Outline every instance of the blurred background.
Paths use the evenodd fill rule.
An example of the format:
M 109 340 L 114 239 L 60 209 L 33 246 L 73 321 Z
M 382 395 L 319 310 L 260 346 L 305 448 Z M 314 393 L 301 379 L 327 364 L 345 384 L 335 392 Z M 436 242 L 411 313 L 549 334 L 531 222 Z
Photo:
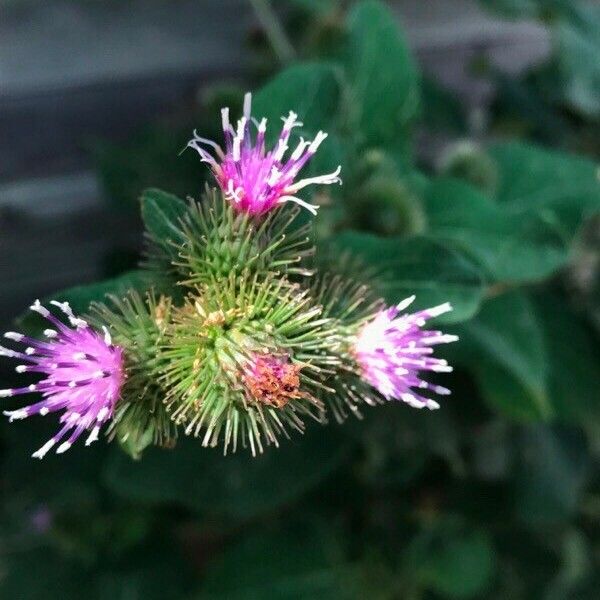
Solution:
M 383 3 L 311 0 L 0 0 L 0 324 L 6 331 L 32 301 L 68 288 L 119 276 L 138 265 L 144 233 L 137 200 L 145 187 L 160 187 L 182 196 L 200 194 L 208 175 L 192 152 L 179 155 L 194 128 L 218 139 L 220 106 L 239 108 L 244 90 L 258 91 L 260 107 L 294 81 L 280 114 L 292 109 L 332 134 L 319 172 L 344 164 L 344 187 L 324 202 L 317 225 L 319 240 L 357 229 L 383 240 L 392 254 L 416 236 L 431 235 L 448 245 L 424 267 L 428 278 L 462 306 L 453 326 L 464 340 L 449 358 L 460 367 L 452 377 L 453 398 L 435 414 L 422 415 L 396 404 L 368 412 L 363 420 L 310 433 L 253 462 L 243 455 L 224 459 L 186 439 L 173 452 L 152 450 L 136 463 L 115 447 L 75 448 L 67 455 L 34 462 L 30 455 L 52 431 L 53 423 L 33 421 L 0 426 L 0 597 L 39 598 L 293 598 L 597 598 L 600 587 L 600 351 L 600 196 L 598 177 L 600 118 L 600 2 L 571 0 L 398 0 Z M 16 381 L 10 363 L 0 362 L 0 388 Z M 356 79 L 367 72 L 375 97 L 360 96 Z M 330 68 L 314 89 L 301 83 L 308 72 L 312 80 Z M 458 207 L 451 218 L 435 211 L 442 205 Z

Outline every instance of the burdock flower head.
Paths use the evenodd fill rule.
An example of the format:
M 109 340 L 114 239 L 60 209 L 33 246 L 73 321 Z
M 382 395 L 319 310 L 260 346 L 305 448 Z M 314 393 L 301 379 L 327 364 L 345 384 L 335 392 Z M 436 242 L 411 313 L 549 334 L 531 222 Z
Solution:
M 0 355 L 18 359 L 26 363 L 16 367 L 17 372 L 31 372 L 44 374 L 45 378 L 26 387 L 0 390 L 0 397 L 7 397 L 34 392 L 42 392 L 43 400 L 20 409 L 3 412 L 12 420 L 23 419 L 36 414 L 45 415 L 51 412 L 64 411 L 60 418 L 61 430 L 32 455 L 41 459 L 54 446 L 70 434 L 67 439 L 58 446 L 57 453 L 62 453 L 69 449 L 84 431 L 90 431 L 86 441 L 86 446 L 98 439 L 100 427 L 111 417 L 124 380 L 122 349 L 113 345 L 107 329 L 102 335 L 89 326 L 87 322 L 75 316 L 68 303 L 52 302 L 68 317 L 70 328 L 37 301 L 30 308 L 46 318 L 53 326 L 44 332 L 49 341 L 39 341 L 14 332 L 5 333 L 6 338 L 27 345 L 23 352 L 0 347 Z
M 225 196 L 237 210 L 254 215 L 266 214 L 278 204 L 291 201 L 316 214 L 317 206 L 306 203 L 295 194 L 308 185 L 341 183 L 339 176 L 340 166 L 332 173 L 294 181 L 299 172 L 315 153 L 327 134 L 319 131 L 313 141 L 306 141 L 302 138 L 287 159 L 283 159 L 287 151 L 292 129 L 303 125 L 292 110 L 283 120 L 284 125 L 273 150 L 265 151 L 266 118 L 258 122 L 251 117 L 251 93 L 246 93 L 244 100 L 243 115 L 234 129 L 229 120 L 229 108 L 222 108 L 222 119 L 225 142 L 225 151 L 217 144 L 194 133 L 194 137 L 187 145 L 199 153 L 202 161 L 208 163 Z M 254 140 L 251 131 L 251 123 L 257 130 Z M 206 150 L 206 146 L 213 148 L 215 156 Z
M 299 374 L 301 367 L 290 362 L 288 358 L 270 355 L 256 355 L 244 375 L 243 380 L 252 401 L 277 408 L 282 408 L 292 400 L 302 398 L 304 394 L 300 390 L 300 381 Z
M 445 396 L 451 392 L 446 388 L 428 383 L 420 378 L 420 371 L 449 372 L 453 370 L 445 360 L 432 357 L 433 350 L 432 345 L 451 342 L 458 340 L 456 335 L 445 335 L 439 331 L 430 331 L 422 329 L 428 319 L 438 316 L 451 310 L 451 305 L 447 303 L 411 314 L 407 313 L 400 314 L 415 300 L 413 295 L 397 305 L 383 310 L 363 326 L 358 335 L 354 347 L 355 356 L 361 370 L 362 377 L 383 396 L 387 399 L 399 399 L 416 408 L 438 409 L 440 404 L 419 394 L 414 390 L 425 390 Z

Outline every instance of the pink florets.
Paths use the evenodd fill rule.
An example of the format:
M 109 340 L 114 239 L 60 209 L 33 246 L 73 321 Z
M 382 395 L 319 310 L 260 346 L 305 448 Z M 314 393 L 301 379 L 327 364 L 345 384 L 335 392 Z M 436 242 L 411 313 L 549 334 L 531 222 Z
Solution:
M 296 196 L 297 192 L 309 184 L 326 184 L 341 183 L 339 166 L 333 173 L 294 181 L 299 172 L 315 153 L 327 134 L 319 131 L 313 141 L 306 141 L 302 138 L 290 156 L 284 161 L 292 129 L 303 125 L 292 110 L 283 120 L 284 124 L 275 148 L 267 152 L 265 147 L 266 118 L 257 123 L 251 116 L 251 94 L 247 93 L 244 100 L 244 113 L 235 130 L 229 122 L 229 108 L 222 108 L 222 118 L 225 141 L 225 151 L 217 144 L 194 133 L 194 137 L 187 145 L 199 153 L 202 161 L 208 163 L 218 183 L 226 197 L 240 211 L 255 215 L 263 215 L 282 202 L 294 202 L 315 213 L 318 207 L 307 203 Z M 253 142 L 251 131 L 251 123 L 255 125 L 257 132 Z M 215 156 L 206 150 L 206 146 L 212 147 Z
M 46 377 L 37 383 L 21 388 L 0 390 L 0 398 L 40 391 L 44 400 L 20 409 L 3 412 L 12 420 L 23 419 L 35 414 L 45 415 L 51 412 L 64 411 L 60 418 L 62 429 L 35 453 L 34 457 L 41 458 L 70 432 L 69 438 L 57 447 L 57 453 L 66 452 L 85 430 L 90 430 L 86 446 L 96 440 L 102 424 L 111 417 L 124 380 L 123 356 L 121 348 L 112 345 L 110 336 L 107 330 L 101 335 L 90 327 L 85 321 L 75 316 L 67 303 L 51 302 L 63 311 L 69 320 L 71 327 L 67 326 L 37 301 L 30 308 L 52 322 L 53 328 L 44 330 L 49 341 L 39 341 L 14 332 L 5 333 L 5 338 L 28 345 L 23 353 L 0 346 L 0 355 L 16 358 L 26 363 L 16 367 L 17 372 L 43 373 Z
M 413 296 L 394 306 L 380 312 L 360 330 L 354 348 L 355 355 L 361 369 L 362 377 L 387 399 L 399 399 L 416 408 L 426 407 L 430 409 L 440 408 L 438 403 L 415 392 L 414 389 L 427 390 L 445 396 L 451 392 L 446 388 L 428 383 L 419 377 L 420 371 L 449 372 L 453 370 L 445 360 L 432 358 L 433 345 L 456 341 L 459 337 L 452 335 L 445 335 L 438 331 L 421 330 L 427 320 L 451 310 L 449 303 L 411 314 L 407 313 L 398 316 L 400 312 L 410 305 L 414 300 Z

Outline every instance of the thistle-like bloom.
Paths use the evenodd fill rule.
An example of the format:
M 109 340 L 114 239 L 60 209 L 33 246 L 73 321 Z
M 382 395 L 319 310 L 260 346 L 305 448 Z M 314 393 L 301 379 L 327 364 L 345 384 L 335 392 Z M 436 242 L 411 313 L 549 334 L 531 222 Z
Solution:
M 267 406 L 281 408 L 292 400 L 302 398 L 303 394 L 300 390 L 300 382 L 299 373 L 301 368 L 297 365 L 292 364 L 286 357 L 280 357 L 272 355 L 257 355 L 244 375 L 243 379 L 251 400 Z
M 316 214 L 317 206 L 306 203 L 295 194 L 309 184 L 328 184 L 341 183 L 339 176 L 341 165 L 332 173 L 294 181 L 299 172 L 315 153 L 327 134 L 319 130 L 313 141 L 306 141 L 302 138 L 288 158 L 284 160 L 293 127 L 302 127 L 295 113 L 291 111 L 287 117 L 282 117 L 284 125 L 273 150 L 265 151 L 266 118 L 258 122 L 251 117 L 251 93 L 246 93 L 244 100 L 243 117 L 238 120 L 236 130 L 229 122 L 229 108 L 222 108 L 222 119 L 225 142 L 225 151 L 214 141 L 200 137 L 194 131 L 194 137 L 187 145 L 199 152 L 202 162 L 208 163 L 225 196 L 237 210 L 254 215 L 266 214 L 277 205 L 289 201 L 294 202 Z M 251 131 L 251 123 L 258 129 L 253 141 Z M 213 148 L 215 156 L 206 150 L 206 146 Z
M 22 388 L 0 390 L 0 398 L 41 391 L 44 400 L 17 410 L 4 412 L 11 420 L 23 419 L 36 414 L 45 415 L 51 412 L 64 411 L 60 418 L 61 430 L 32 456 L 42 459 L 46 453 L 70 433 L 69 437 L 57 447 L 56 453 L 62 453 L 69 449 L 85 429 L 91 431 L 86 441 L 86 446 L 98 439 L 98 434 L 101 427 L 111 416 L 125 377 L 122 350 L 112 344 L 108 329 L 101 335 L 89 326 L 86 321 L 75 316 L 67 303 L 53 302 L 67 317 L 71 326 L 67 326 L 37 301 L 30 307 L 49 321 L 53 326 L 44 332 L 49 341 L 39 341 L 14 332 L 5 333 L 6 338 L 26 345 L 24 352 L 9 349 L 0 346 L 0 355 L 18 359 L 26 363 L 15 367 L 18 373 L 31 372 L 44 374 L 45 378 L 38 382 Z
M 387 308 L 380 312 L 360 330 L 354 348 L 356 359 L 361 369 L 362 377 L 388 400 L 399 399 L 416 408 L 438 409 L 440 404 L 419 394 L 414 390 L 426 390 L 442 395 L 451 394 L 449 389 L 428 383 L 420 378 L 420 371 L 449 372 L 453 370 L 445 360 L 431 357 L 434 344 L 454 342 L 459 338 L 454 335 L 445 335 L 439 331 L 430 331 L 422 329 L 428 319 L 438 316 L 453 309 L 449 303 L 414 313 L 399 314 L 415 300 L 413 295 L 396 306 Z

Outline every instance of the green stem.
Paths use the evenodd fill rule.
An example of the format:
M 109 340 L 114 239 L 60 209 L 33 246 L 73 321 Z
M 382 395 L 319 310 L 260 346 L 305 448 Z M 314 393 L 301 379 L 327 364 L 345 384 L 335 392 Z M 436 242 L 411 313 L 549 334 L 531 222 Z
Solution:
M 288 37 L 271 5 L 269 0 L 249 0 L 260 23 L 265 30 L 270 43 L 279 61 L 283 64 L 290 62 L 295 59 L 296 55 L 295 51 Z

